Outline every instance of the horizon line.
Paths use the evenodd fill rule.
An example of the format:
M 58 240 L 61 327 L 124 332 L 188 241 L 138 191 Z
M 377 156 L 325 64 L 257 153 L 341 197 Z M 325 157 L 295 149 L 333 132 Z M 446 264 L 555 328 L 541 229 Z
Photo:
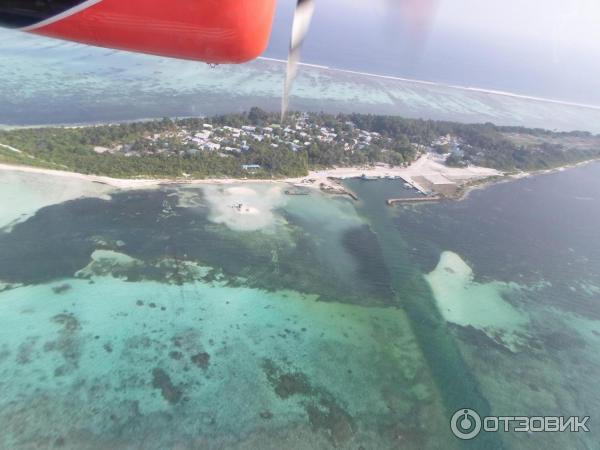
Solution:
M 523 99 L 564 105 L 591 109 L 600 110 L 600 105 L 589 104 L 557 99 L 514 93 L 514 92 L 478 87 L 467 86 L 431 81 L 408 78 L 395 76 L 364 72 L 329 66 L 301 62 L 297 65 L 313 68 L 352 74 L 371 77 L 380 78 L 396 81 L 401 81 L 426 85 L 444 87 L 461 90 Z M 286 64 L 287 60 L 262 56 L 258 56 L 257 60 L 270 61 Z

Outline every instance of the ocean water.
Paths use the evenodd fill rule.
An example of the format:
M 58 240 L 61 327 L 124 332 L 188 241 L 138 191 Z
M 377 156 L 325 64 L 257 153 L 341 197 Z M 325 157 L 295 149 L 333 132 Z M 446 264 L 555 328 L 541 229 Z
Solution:
M 379 239 L 388 243 L 384 250 L 386 264 L 395 275 L 398 296 L 413 276 L 421 277 L 430 294 L 415 298 L 413 291 L 402 300 L 423 352 L 450 408 L 472 407 L 481 413 L 510 416 L 524 415 L 537 416 L 590 416 L 590 425 L 600 413 L 600 397 L 595 381 L 600 373 L 600 274 L 600 200 L 598 179 L 600 164 L 594 163 L 582 167 L 501 184 L 473 192 L 463 201 L 411 206 L 389 210 L 379 202 L 380 186 L 352 180 L 350 184 L 363 200 L 360 209 Z M 591 425 L 589 433 L 500 433 L 498 437 L 505 448 L 596 448 L 599 432 Z M 444 354 L 437 351 L 444 345 Z M 479 437 L 471 443 L 477 446 Z
M 21 174 L 18 193 L 0 182 L 0 200 L 20 195 L 37 200 L 12 213 L 3 209 L 5 225 L 0 231 L 0 421 L 3 425 L 0 449 L 198 448 L 398 448 L 421 449 L 476 448 L 593 448 L 599 437 L 594 418 L 600 416 L 600 397 L 594 384 L 600 369 L 600 251 L 597 227 L 600 220 L 598 163 L 473 191 L 464 201 L 389 208 L 385 199 L 410 194 L 397 181 L 346 181 L 361 199 L 357 202 L 316 192 L 308 196 L 285 196 L 282 185 L 269 183 L 193 186 L 162 185 L 153 189 L 92 192 L 95 184 L 79 181 L 77 185 L 37 174 Z M 590 434 L 484 433 L 471 442 L 459 441 L 450 434 L 449 419 L 457 408 L 471 407 L 483 415 L 590 415 Z M 61 199 L 50 189 L 45 203 L 33 195 L 44 182 L 64 191 Z M 14 174 L 0 171 L 0 181 L 14 180 Z
M 323 196 L 287 197 L 280 185 L 258 183 L 232 186 L 181 187 L 163 186 L 156 189 L 112 192 L 109 197 L 84 197 L 49 205 L 0 231 L 0 422 L 4 425 L 0 448 L 357 448 L 389 448 L 401 441 L 410 448 L 434 447 L 446 424 L 442 399 L 404 311 L 394 304 L 390 281 L 377 240 L 350 200 Z M 22 185 L 23 195 L 40 185 L 40 175 L 29 175 L 31 183 Z M 243 202 L 243 211 L 232 208 L 234 200 Z
M 207 64 L 102 49 L 33 36 L 13 31 L 0 30 L 0 124 L 9 126 L 106 122 L 152 118 L 210 115 L 246 111 L 255 105 L 274 112 L 280 110 L 285 62 L 261 59 L 244 65 L 210 68 Z M 416 82 L 312 66 L 301 66 L 290 101 L 291 109 L 311 111 L 393 114 L 409 117 L 470 122 L 491 122 L 501 125 L 518 125 L 551 129 L 600 131 L 600 109 L 535 100 L 437 84 Z M 354 70 L 379 73 L 377 66 L 371 70 L 355 64 L 343 66 Z

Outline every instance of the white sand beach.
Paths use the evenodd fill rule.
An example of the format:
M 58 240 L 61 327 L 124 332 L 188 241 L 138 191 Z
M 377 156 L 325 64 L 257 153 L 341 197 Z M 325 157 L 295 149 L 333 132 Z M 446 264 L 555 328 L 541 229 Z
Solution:
M 83 197 L 91 197 L 108 198 L 108 193 L 114 188 L 104 184 L 94 183 L 92 180 L 78 174 L 73 174 L 50 171 L 42 171 L 26 167 L 2 166 L 0 170 L 0 229 L 10 230 L 12 226 L 27 219 L 40 209 L 47 206 Z
M 127 189 L 146 188 L 160 184 L 167 183 L 198 184 L 228 184 L 252 181 L 283 183 L 298 183 L 311 179 L 316 181 L 310 183 L 305 181 L 304 185 L 318 187 L 320 183 L 327 183 L 329 178 L 341 179 L 365 176 L 374 178 L 399 177 L 411 182 L 417 176 L 441 176 L 455 182 L 460 182 L 502 175 L 502 172 L 490 168 L 470 166 L 464 168 L 450 167 L 443 164 L 443 159 L 431 154 L 425 154 L 407 167 L 381 165 L 370 166 L 337 167 L 316 171 L 310 171 L 306 177 L 275 179 L 255 180 L 228 178 L 189 179 L 184 178 L 168 179 L 150 179 L 146 178 L 120 179 L 103 176 L 82 174 L 74 172 L 53 170 L 26 166 L 4 164 L 0 163 L 0 172 L 11 171 L 44 174 L 53 176 L 74 178 L 108 185 L 117 188 Z

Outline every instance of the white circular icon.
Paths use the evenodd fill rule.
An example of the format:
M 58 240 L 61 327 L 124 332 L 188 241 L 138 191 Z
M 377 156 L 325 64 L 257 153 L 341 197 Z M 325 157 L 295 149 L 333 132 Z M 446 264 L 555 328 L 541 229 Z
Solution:
M 450 423 L 453 434 L 457 437 L 463 440 L 469 440 L 475 438 L 481 430 L 481 419 L 478 413 L 472 409 L 464 408 L 456 411 L 452 417 Z

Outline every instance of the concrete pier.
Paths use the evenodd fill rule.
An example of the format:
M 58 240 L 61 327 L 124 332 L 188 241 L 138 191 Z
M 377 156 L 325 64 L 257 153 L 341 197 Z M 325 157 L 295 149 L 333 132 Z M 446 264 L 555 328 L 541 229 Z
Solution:
M 386 201 L 389 207 L 399 203 L 412 203 L 429 202 L 433 202 L 441 200 L 441 197 L 437 196 L 430 196 L 426 197 L 404 198 L 391 198 Z

